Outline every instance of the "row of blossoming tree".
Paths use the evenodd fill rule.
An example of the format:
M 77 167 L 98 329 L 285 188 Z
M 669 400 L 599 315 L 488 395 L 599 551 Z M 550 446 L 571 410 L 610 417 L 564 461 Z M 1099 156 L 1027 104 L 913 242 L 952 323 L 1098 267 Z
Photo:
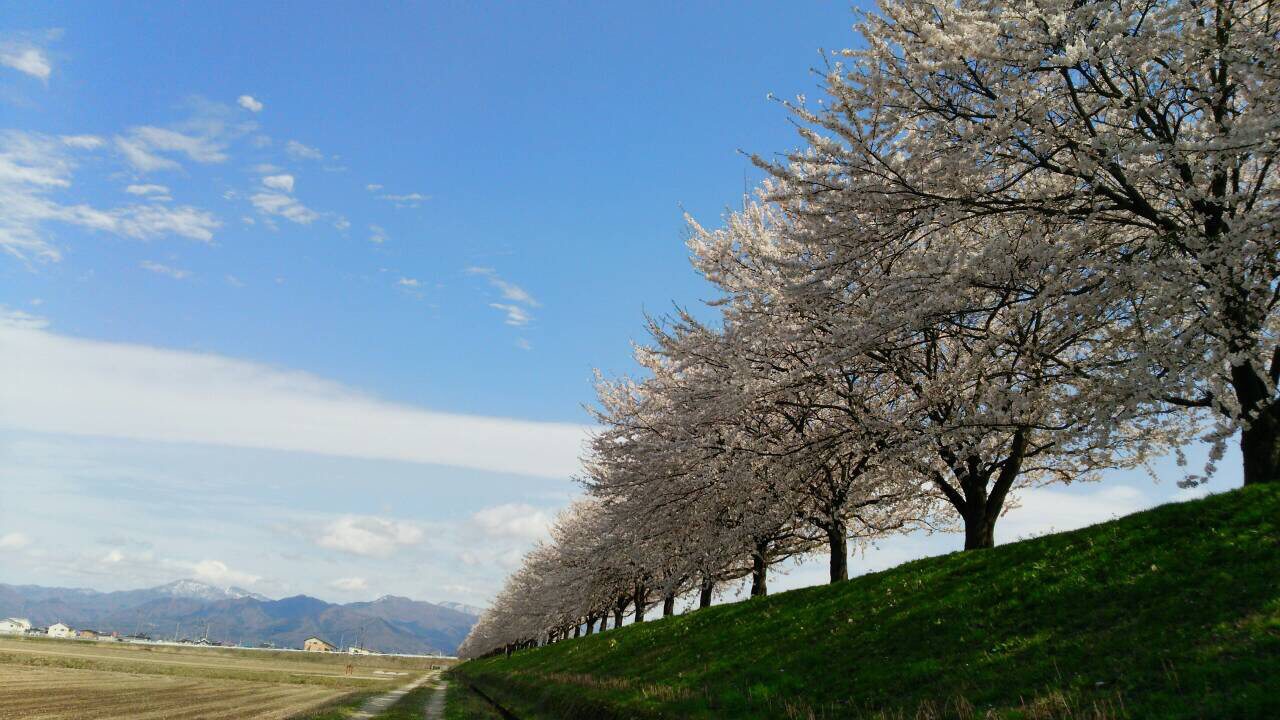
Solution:
M 558 518 L 549 541 L 534 548 L 459 650 L 465 657 L 556 640 L 643 618 L 659 601 L 666 616 L 683 595 L 705 607 L 724 584 L 749 577 L 752 596 L 766 593 L 769 567 L 801 553 L 828 552 L 832 582 L 848 578 L 849 545 L 920 527 L 962 529 L 965 549 L 991 547 L 997 520 L 1019 487 L 1093 479 L 1103 470 L 1132 467 L 1197 437 L 1211 446 L 1209 465 L 1183 481 L 1202 481 L 1238 437 L 1245 484 L 1275 482 L 1280 472 L 1279 343 L 1280 6 L 1268 0 L 887 0 L 857 25 L 865 49 L 844 51 L 825 69 L 823 101 L 786 103 L 799 125 L 804 148 L 776 159 L 754 159 L 769 175 L 752 200 L 715 230 L 690 221 L 692 262 L 720 292 L 718 321 L 709 325 L 682 311 L 649 323 L 650 344 L 637 350 L 642 378 L 597 379 L 599 430 L 586 457 L 585 496 Z

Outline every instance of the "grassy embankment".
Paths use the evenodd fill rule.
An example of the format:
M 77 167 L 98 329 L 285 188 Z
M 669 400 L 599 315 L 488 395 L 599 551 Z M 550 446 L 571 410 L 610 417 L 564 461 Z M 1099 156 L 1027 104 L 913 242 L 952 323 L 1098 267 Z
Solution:
M 463 683 L 456 682 L 449 685 L 446 694 L 444 713 L 444 720 L 502 720 L 502 716 L 491 704 L 469 688 Z
M 521 718 L 778 717 L 803 718 L 1280 718 L 1280 487 L 1251 487 L 1191 502 L 1167 505 L 1099 525 L 978 551 L 928 558 L 838 584 L 807 588 L 627 627 L 546 647 L 459 665 L 449 674 L 456 682 L 473 683 Z

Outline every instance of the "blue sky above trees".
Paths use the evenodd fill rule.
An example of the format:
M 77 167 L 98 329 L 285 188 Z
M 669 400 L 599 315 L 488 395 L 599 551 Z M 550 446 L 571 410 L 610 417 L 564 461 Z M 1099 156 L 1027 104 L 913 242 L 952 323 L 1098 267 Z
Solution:
M 0 302 L 4 311 L 0 438 L 0 547 L 17 559 L 0 568 L 0 582 L 128 588 L 189 576 L 279 595 L 303 592 L 341 601 L 392 593 L 482 603 L 568 497 L 594 369 L 629 373 L 631 342 L 642 340 L 642 315 L 700 302 L 711 292 L 685 261 L 683 211 L 710 225 L 760 177 L 740 151 L 779 153 L 798 144 L 788 114 L 766 97 L 814 93 L 821 50 L 853 42 L 848 4 L 492 5 L 106 5 L 95 3 L 2 3 L 0 17 Z M 1060 508 L 1063 527 L 1108 517 L 1177 495 L 1172 478 L 1157 487 L 1139 473 L 1112 484 L 1032 495 L 1025 502 Z M 948 537 L 907 539 L 868 562 L 882 565 L 956 545 Z M 807 584 L 824 574 L 820 561 L 779 584 Z M 1053 526 L 1038 522 L 1006 525 L 1007 538 Z

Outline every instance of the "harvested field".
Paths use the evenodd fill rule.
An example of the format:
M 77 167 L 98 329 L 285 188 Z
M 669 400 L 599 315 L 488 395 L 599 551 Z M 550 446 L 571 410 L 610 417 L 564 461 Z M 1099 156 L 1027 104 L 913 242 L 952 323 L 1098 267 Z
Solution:
M 243 718 L 247 717 L 285 719 L 330 702 L 345 694 L 344 690 L 309 685 L 194 678 L 162 675 L 0 664 L 0 685 L 6 689 L 0 696 L 0 720 L 53 720 L 127 718 L 138 720 Z
M 264 652 L 226 648 L 190 648 L 179 646 L 141 645 L 118 643 L 63 641 L 3 637 L 0 641 L 0 665 L 22 665 L 150 674 L 315 685 L 353 689 L 374 689 L 440 663 L 431 659 L 290 652 Z
M 0 720 L 36 719 L 123 718 L 150 720 L 164 718 L 294 718 L 358 692 L 361 696 L 392 690 L 442 663 L 439 659 L 259 651 L 235 649 L 48 640 L 27 638 L 0 638 Z

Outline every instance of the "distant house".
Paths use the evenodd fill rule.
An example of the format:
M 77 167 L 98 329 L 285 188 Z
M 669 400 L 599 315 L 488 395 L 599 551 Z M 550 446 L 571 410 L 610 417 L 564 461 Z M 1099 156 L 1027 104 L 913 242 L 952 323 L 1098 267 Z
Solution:
M 71 638 L 75 637 L 75 631 L 70 627 L 62 623 L 56 623 L 49 626 L 47 630 L 48 637 L 63 638 Z
M 30 630 L 32 626 L 30 621 L 25 618 L 17 618 L 11 617 L 0 621 L 0 633 L 9 634 L 22 634 Z
M 310 652 L 334 652 L 338 649 L 333 645 L 317 637 L 308 637 L 303 644 L 303 650 Z
M 75 637 L 82 639 L 96 639 L 100 636 L 96 631 L 84 629 L 86 630 L 80 630 L 75 632 Z
M 377 654 L 372 651 L 362 648 L 354 646 L 350 646 L 347 651 L 349 654 L 356 655 L 370 655 Z

